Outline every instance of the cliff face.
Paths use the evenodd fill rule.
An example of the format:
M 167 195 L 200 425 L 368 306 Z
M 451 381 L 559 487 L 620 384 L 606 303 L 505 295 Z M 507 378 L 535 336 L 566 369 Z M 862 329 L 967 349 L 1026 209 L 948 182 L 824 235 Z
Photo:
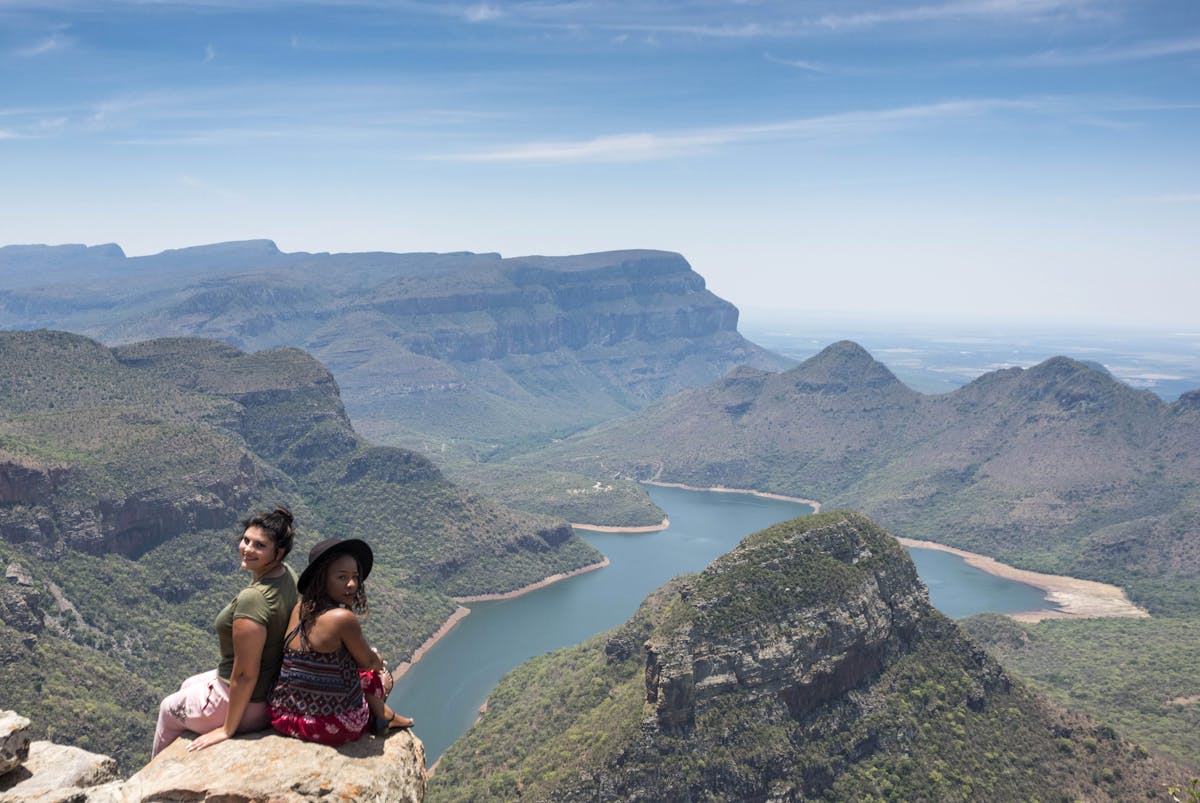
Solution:
M 1024 799 L 1066 796 L 1097 800 L 1118 799 L 1159 785 L 1169 771 L 1094 723 L 1064 713 L 1028 692 L 949 621 L 934 611 L 906 553 L 891 537 L 860 515 L 836 511 L 774 526 L 749 537 L 698 575 L 679 578 L 653 594 L 627 624 L 578 647 L 533 660 L 501 681 L 480 721 L 443 756 L 429 790 L 431 800 L 464 801 L 502 798 L 527 800 L 786 801 L 817 799 Z
M 610 254 L 611 259 L 582 266 L 563 260 L 526 258 L 500 261 L 496 277 L 486 280 L 487 293 L 472 288 L 448 289 L 445 293 L 416 295 L 379 303 L 377 308 L 391 315 L 427 316 L 434 325 L 438 316 L 479 314 L 475 331 L 440 326 L 432 333 L 410 335 L 405 344 L 416 353 L 450 361 L 498 360 L 513 355 L 529 355 L 560 349 L 579 350 L 591 347 L 610 347 L 625 341 L 653 342 L 674 339 L 702 339 L 723 332 L 736 333 L 737 309 L 707 291 L 703 280 L 679 255 L 648 252 Z
M 604 420 L 685 387 L 704 384 L 743 362 L 778 369 L 784 364 L 737 334 L 737 309 L 711 293 L 681 255 L 656 251 L 622 251 L 566 257 L 501 258 L 498 254 L 283 254 L 268 241 L 212 245 L 129 259 L 105 249 L 19 247 L 1 250 L 0 309 L 10 326 L 68 328 L 112 343 L 183 335 L 217 339 L 247 350 L 296 345 L 310 351 L 338 376 L 350 414 L 363 434 L 394 443 L 404 435 L 433 435 L 490 444 Z M 127 292 L 131 278 L 139 283 L 136 298 Z
M 870 545 L 856 532 L 857 521 L 844 520 L 840 525 L 797 532 L 793 530 L 742 545 L 737 556 L 710 566 L 711 575 L 681 588 L 676 614 L 687 623 L 651 637 L 646 643 L 646 701 L 653 714 L 647 722 L 663 730 L 687 734 L 713 707 L 724 705 L 728 694 L 736 693 L 745 705 L 772 698 L 783 702 L 792 718 L 805 718 L 822 705 L 859 686 L 908 649 L 929 606 L 926 593 L 908 560 L 882 561 L 880 545 Z M 828 569 L 843 576 L 834 599 L 817 599 L 811 587 L 817 568 L 793 566 L 800 553 L 815 561 L 826 555 L 841 565 Z M 722 572 L 736 572 L 736 580 L 727 580 Z M 814 604 L 800 605 L 807 596 Z

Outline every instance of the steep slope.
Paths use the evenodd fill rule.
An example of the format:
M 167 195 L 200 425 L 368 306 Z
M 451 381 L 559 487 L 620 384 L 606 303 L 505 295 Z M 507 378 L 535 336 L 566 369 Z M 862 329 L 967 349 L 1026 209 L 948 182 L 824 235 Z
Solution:
M 248 353 L 211 341 L 172 338 L 111 349 L 77 335 L 42 331 L 0 333 L 0 561 L 8 575 L 0 584 L 0 705 L 38 713 L 37 720 L 51 731 L 61 723 L 70 730 L 48 735 L 114 754 L 127 765 L 146 751 L 158 696 L 183 678 L 213 663 L 212 616 L 245 580 L 236 569 L 235 521 L 254 509 L 284 503 L 292 507 L 300 530 L 291 564 L 302 569 L 307 548 L 324 536 L 364 536 L 378 556 L 372 582 L 371 638 L 395 661 L 409 655 L 455 608 L 449 595 L 502 592 L 600 559 L 563 521 L 510 511 L 449 484 L 425 458 L 400 448 L 370 446 L 352 430 L 329 371 L 297 348 Z M 89 679 L 84 683 L 62 682 L 64 660 Z
M 432 800 L 700 800 L 775 801 L 883 797 L 901 800 L 984 799 L 1132 799 L 1183 775 L 1118 738 L 1111 730 L 1056 709 L 1014 681 L 951 622 L 933 610 L 904 550 L 862 515 L 839 511 L 793 520 L 752 535 L 700 574 L 679 578 L 652 595 L 628 623 L 581 646 L 543 656 L 512 672 L 493 693 L 481 721 L 443 756 L 429 790 Z
M 992 555 L 1014 564 L 1127 585 L 1135 598 L 1159 611 L 1193 610 L 1200 585 L 1200 464 L 1200 413 L 1193 393 L 1168 406 L 1151 393 L 1130 388 L 1094 366 L 1058 356 L 1028 370 L 1010 369 L 987 374 L 959 390 L 932 397 L 909 390 L 857 345 L 837 342 L 796 368 L 777 374 L 741 369 L 708 386 L 682 392 L 632 416 L 601 426 L 526 457 L 522 461 L 586 474 L 759 489 L 861 508 L 900 535 L 931 539 Z
M 84 333 L 110 343 L 183 335 L 217 339 L 247 350 L 294 345 L 310 351 L 337 375 L 350 415 L 365 436 L 393 444 L 424 437 L 467 441 L 482 449 L 526 437 L 544 438 L 622 414 L 682 388 L 703 384 L 744 363 L 779 369 L 784 362 L 743 339 L 736 331 L 738 310 L 707 290 L 703 279 L 677 254 L 654 251 L 623 251 L 567 257 L 502 258 L 497 254 L 283 254 L 268 240 L 181 249 L 147 257 L 125 258 L 118 248 L 12 246 L 0 249 L 0 310 L 8 327 L 51 327 Z

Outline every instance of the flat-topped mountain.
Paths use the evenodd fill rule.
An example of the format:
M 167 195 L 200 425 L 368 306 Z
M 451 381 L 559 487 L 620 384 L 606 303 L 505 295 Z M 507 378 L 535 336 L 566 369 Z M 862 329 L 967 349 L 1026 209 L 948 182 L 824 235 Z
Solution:
M 370 446 L 351 427 L 330 372 L 306 352 L 291 348 L 246 353 L 222 343 L 193 339 L 156 340 L 111 349 L 81 336 L 57 332 L 0 332 L 0 567 L 0 681 L 7 705 L 35 712 L 47 736 L 116 755 L 128 764 L 148 751 L 158 699 L 186 676 L 216 665 L 211 619 L 247 579 L 237 568 L 236 521 L 255 510 L 286 503 L 296 515 L 298 537 L 291 564 L 301 570 L 309 547 L 322 537 L 362 537 L 372 544 L 377 559 L 371 581 L 371 637 L 394 663 L 404 659 L 450 615 L 456 606 L 451 596 L 509 591 L 601 558 L 562 521 L 509 510 L 451 485 L 426 458 L 401 448 Z
M 638 801 L 770 801 L 888 799 L 907 800 L 1134 799 L 1184 775 L 1117 737 L 1112 730 L 1058 709 L 1026 689 L 931 605 L 903 547 L 862 515 L 835 511 L 779 524 L 750 536 L 699 574 L 677 578 L 649 597 L 627 624 L 578 646 L 537 658 L 514 671 L 495 689 L 479 722 L 442 757 L 429 789 L 430 800 Z
M 696 485 L 759 489 L 863 509 L 899 535 L 933 540 L 985 553 L 1018 565 L 1127 585 L 1135 598 L 1160 612 L 1194 610 L 1200 575 L 1200 413 L 1191 393 L 1168 405 L 1150 392 L 1131 389 L 1094 365 L 1058 356 L 1031 368 L 996 370 L 949 394 L 927 395 L 910 390 L 855 343 L 841 342 L 782 374 L 742 368 L 707 386 L 681 392 L 641 412 L 568 439 L 526 458 L 530 462 L 603 477 L 620 476 Z
M 497 254 L 282 253 L 268 240 L 175 249 L 151 256 L 128 258 L 115 246 L 10 246 L 0 249 L 0 312 L 7 327 L 63 329 L 83 333 L 110 344 L 181 335 L 216 339 L 247 350 L 294 346 L 310 351 L 337 376 L 349 414 L 364 435 L 394 443 L 414 435 L 466 440 L 485 447 L 523 437 L 569 431 L 631 411 L 682 388 L 705 384 L 742 363 L 781 369 L 785 363 L 737 334 L 737 308 L 706 290 L 704 281 L 678 253 L 642 250 L 559 257 L 532 256 L 506 259 Z

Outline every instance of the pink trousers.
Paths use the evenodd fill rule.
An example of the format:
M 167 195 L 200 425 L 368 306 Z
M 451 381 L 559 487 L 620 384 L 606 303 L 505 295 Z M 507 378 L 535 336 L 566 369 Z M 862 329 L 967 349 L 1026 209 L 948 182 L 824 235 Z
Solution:
M 216 669 L 187 678 L 181 685 L 180 689 L 164 698 L 160 706 L 152 752 L 152 758 L 175 740 L 185 731 L 203 734 L 224 724 L 228 707 L 228 685 L 218 677 Z M 237 731 L 241 733 L 267 729 L 270 724 L 266 702 L 249 702 Z

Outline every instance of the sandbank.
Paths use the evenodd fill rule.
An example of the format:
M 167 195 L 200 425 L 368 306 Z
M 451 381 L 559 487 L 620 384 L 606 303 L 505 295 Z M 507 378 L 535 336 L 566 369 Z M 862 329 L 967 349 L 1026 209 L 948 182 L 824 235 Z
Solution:
M 606 556 L 602 561 L 582 567 L 578 569 L 549 576 L 540 581 L 528 585 L 509 592 L 468 596 L 454 598 L 456 602 L 463 603 L 505 600 L 514 598 L 565 579 L 608 566 L 610 562 Z
M 707 487 L 692 486 L 684 484 L 645 480 L 641 484 L 695 491 L 704 491 L 722 493 L 744 494 L 782 501 L 793 502 L 807 505 L 813 508 L 813 513 L 819 513 L 822 504 L 818 501 L 749 489 L 738 489 L 721 486 Z
M 904 545 L 948 552 L 963 558 L 967 564 L 989 574 L 1023 583 L 1044 590 L 1047 598 L 1057 608 L 1009 614 L 1016 621 L 1035 622 L 1047 619 L 1114 617 L 1149 618 L 1149 613 L 1132 602 L 1121 588 L 1109 584 L 1065 576 L 1047 574 L 1021 569 L 1004 564 L 990 557 L 951 547 L 931 541 L 906 538 L 897 538 Z M 643 484 L 688 490 L 746 494 L 772 499 L 810 505 L 817 514 L 822 509 L 819 501 L 747 489 L 737 489 L 720 486 L 706 488 L 677 483 L 646 480 Z
M 1108 584 L 1066 576 L 1052 575 L 1016 568 L 1000 562 L 990 557 L 925 540 L 896 538 L 904 546 L 931 549 L 951 553 L 963 558 L 967 564 L 989 574 L 1027 584 L 1047 592 L 1047 599 L 1059 608 L 1010 614 L 1011 618 L 1024 622 L 1036 622 L 1045 619 L 1116 617 L 1149 618 L 1149 613 L 1131 602 L 1121 588 Z
M 669 517 L 664 517 L 661 523 L 657 525 L 635 526 L 618 526 L 596 525 L 577 523 L 571 523 L 570 526 L 577 529 L 594 532 L 609 533 L 645 533 L 665 530 L 670 526 Z

